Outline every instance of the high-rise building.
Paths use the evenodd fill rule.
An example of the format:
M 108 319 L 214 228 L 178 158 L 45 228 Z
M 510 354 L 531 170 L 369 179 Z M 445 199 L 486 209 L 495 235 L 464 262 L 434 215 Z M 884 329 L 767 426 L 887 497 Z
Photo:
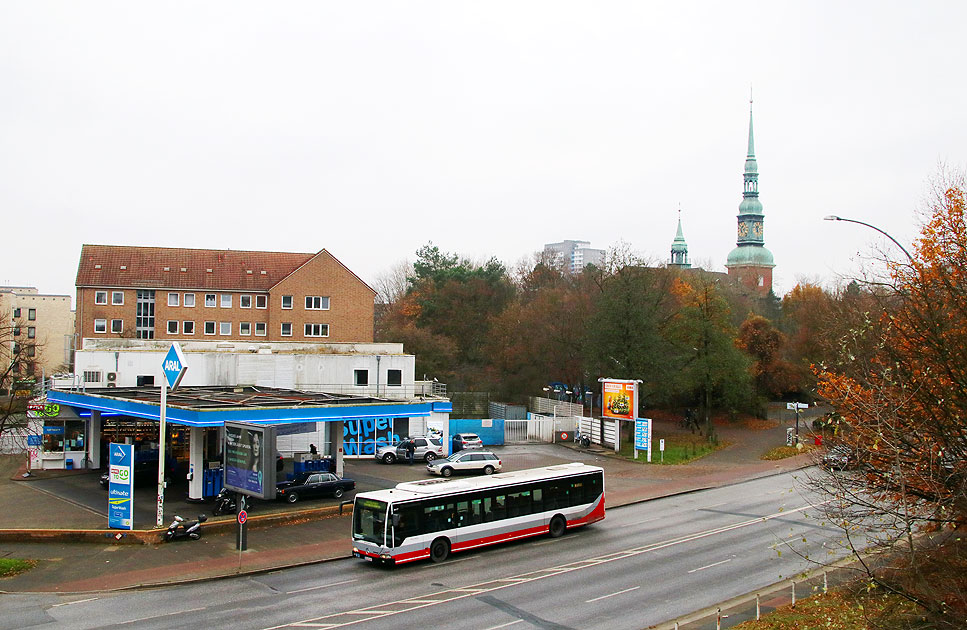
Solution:
M 566 240 L 558 243 L 545 244 L 544 252 L 552 256 L 555 263 L 571 273 L 580 273 L 587 264 L 600 265 L 605 258 L 605 250 L 591 248 L 588 241 Z
M 759 200 L 757 163 L 754 148 L 752 109 L 750 100 L 750 115 L 747 158 L 745 164 L 743 198 L 739 207 L 736 248 L 729 253 L 726 265 L 729 276 L 758 293 L 765 295 L 772 291 L 772 276 L 775 265 L 773 255 L 764 245 L 764 214 Z

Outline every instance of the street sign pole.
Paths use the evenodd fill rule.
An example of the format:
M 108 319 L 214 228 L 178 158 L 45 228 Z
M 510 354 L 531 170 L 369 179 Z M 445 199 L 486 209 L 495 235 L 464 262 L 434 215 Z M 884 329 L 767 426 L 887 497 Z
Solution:
M 156 527 L 161 528 L 164 524 L 165 458 L 166 426 L 166 401 L 167 381 L 165 380 L 164 369 L 162 376 L 160 406 L 160 422 L 159 455 L 158 478 L 157 501 L 157 516 Z

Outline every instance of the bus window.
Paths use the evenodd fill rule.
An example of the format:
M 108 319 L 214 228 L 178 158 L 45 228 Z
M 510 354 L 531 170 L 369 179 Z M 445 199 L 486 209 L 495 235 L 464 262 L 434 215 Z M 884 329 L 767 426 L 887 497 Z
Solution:
M 548 508 L 544 508 L 543 499 L 543 491 L 541 487 L 535 487 L 533 490 L 533 513 L 538 513 L 543 511 Z
M 393 536 L 394 546 L 400 546 L 406 537 L 417 535 L 420 530 L 419 520 L 420 512 L 418 506 L 408 505 L 397 507 L 398 522 L 393 531 Z
M 456 527 L 463 527 L 470 524 L 470 501 L 460 501 L 456 503 Z
M 492 512 L 493 512 L 493 520 L 501 520 L 507 518 L 507 500 L 506 495 L 500 494 L 494 497 Z
M 470 511 L 469 524 L 475 525 L 484 522 L 483 499 L 478 497 L 471 500 L 470 505 Z
M 571 482 L 570 501 L 570 505 L 574 506 L 582 504 L 584 501 L 584 484 L 583 480 L 575 480 Z

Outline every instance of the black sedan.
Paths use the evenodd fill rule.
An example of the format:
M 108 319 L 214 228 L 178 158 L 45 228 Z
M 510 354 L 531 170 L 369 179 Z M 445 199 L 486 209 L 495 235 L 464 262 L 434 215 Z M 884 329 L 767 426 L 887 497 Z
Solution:
M 305 472 L 297 476 L 292 480 L 277 483 L 277 498 L 286 500 L 290 503 L 295 503 L 301 499 L 324 496 L 330 496 L 339 499 L 347 492 L 355 489 L 355 481 L 348 478 L 340 478 L 334 474 L 326 472 Z

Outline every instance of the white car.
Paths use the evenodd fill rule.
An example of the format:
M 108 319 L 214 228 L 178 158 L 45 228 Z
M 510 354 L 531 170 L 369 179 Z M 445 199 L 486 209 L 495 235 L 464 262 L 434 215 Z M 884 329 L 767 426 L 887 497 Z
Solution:
M 438 474 L 444 477 L 450 477 L 456 472 L 482 473 L 488 475 L 502 470 L 502 464 L 499 458 L 491 452 L 477 450 L 457 452 L 444 459 L 437 459 L 427 464 L 427 471 L 433 474 Z

